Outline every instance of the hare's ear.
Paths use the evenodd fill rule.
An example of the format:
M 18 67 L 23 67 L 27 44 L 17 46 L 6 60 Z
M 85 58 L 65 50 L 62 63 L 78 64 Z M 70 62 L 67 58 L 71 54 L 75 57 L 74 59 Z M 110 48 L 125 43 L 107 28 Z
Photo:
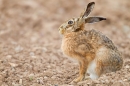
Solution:
M 87 6 L 86 10 L 83 15 L 82 18 L 84 18 L 88 16 L 94 7 L 95 3 L 96 2 L 90 2 Z
M 100 17 L 89 17 L 85 19 L 85 23 L 91 23 L 98 22 L 104 20 L 106 20 L 106 18 Z

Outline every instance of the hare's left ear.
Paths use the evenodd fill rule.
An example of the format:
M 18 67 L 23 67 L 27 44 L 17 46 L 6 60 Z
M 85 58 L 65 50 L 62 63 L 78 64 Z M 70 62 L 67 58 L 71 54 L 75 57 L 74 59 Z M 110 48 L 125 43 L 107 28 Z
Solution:
M 83 18 L 85 18 L 90 14 L 94 7 L 95 3 L 96 2 L 90 2 L 87 6 L 87 7 L 82 17 Z
M 93 23 L 98 22 L 104 20 L 106 20 L 106 18 L 100 17 L 89 17 L 85 19 L 85 23 Z

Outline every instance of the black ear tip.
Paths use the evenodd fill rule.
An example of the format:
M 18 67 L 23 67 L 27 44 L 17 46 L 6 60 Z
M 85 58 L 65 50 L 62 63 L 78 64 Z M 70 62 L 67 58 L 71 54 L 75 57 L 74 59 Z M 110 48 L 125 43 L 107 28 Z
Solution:
M 95 2 L 91 2 L 87 5 L 91 5 L 95 4 Z
M 100 21 L 104 20 L 108 20 L 105 18 L 99 18 Z
M 103 20 L 107 20 L 105 17 Z
M 89 3 L 95 4 L 95 2 L 91 2 Z

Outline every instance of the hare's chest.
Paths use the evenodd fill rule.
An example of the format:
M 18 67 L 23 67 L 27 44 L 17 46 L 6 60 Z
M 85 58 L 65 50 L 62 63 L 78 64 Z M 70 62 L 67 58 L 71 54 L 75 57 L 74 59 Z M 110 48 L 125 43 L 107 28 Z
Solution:
M 61 46 L 62 52 L 68 56 L 72 56 L 71 57 L 73 56 L 74 50 L 76 46 L 76 42 L 72 40 L 62 40 L 62 45 Z

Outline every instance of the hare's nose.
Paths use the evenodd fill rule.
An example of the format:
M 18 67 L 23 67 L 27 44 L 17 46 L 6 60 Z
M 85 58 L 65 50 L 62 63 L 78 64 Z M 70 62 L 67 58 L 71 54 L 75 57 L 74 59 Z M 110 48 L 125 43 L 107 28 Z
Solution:
M 58 29 L 61 30 L 61 28 Z

